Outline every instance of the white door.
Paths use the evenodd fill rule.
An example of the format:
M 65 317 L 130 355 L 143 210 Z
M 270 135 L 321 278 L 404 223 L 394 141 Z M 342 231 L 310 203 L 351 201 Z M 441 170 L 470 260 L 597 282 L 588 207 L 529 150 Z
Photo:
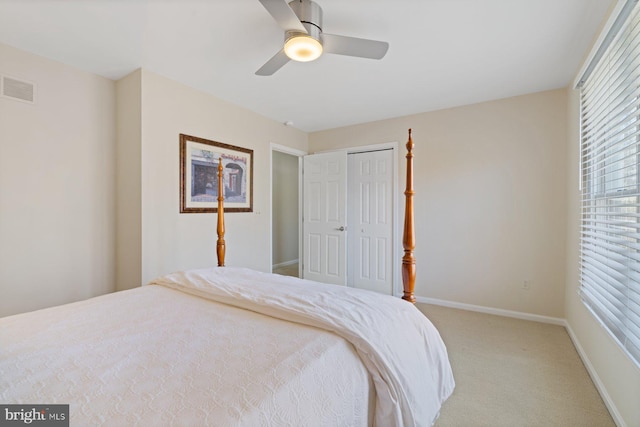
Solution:
M 349 237 L 348 246 L 349 268 L 349 285 L 355 287 L 391 295 L 393 291 L 393 176 L 393 150 L 388 150 L 349 154 L 348 159 L 348 215 Z
M 346 152 L 333 152 L 304 156 L 303 184 L 304 192 L 303 221 L 303 278 L 312 280 L 342 285 L 346 285 L 347 279 L 346 226 L 346 209 L 347 157 Z

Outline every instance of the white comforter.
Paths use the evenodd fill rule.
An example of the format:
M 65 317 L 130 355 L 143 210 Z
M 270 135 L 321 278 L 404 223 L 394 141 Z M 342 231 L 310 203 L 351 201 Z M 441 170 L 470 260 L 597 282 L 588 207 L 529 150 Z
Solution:
M 379 426 L 418 426 L 431 425 L 439 413 L 441 405 L 453 392 L 454 381 L 445 346 L 434 326 L 412 305 L 402 300 L 376 293 L 256 272 L 248 269 L 224 268 L 175 273 L 156 280 L 152 283 L 172 287 L 217 301 L 241 307 L 271 316 L 328 330 L 348 340 L 355 348 L 374 381 L 376 394 L 375 422 Z
M 356 290 L 228 267 L 177 273 L 157 279 L 148 286 L 54 308 L 0 319 L 0 403 L 70 403 L 71 425 L 299 425 L 354 426 L 374 423 L 379 426 L 430 425 L 454 386 L 446 351 L 436 330 L 412 305 L 398 299 Z

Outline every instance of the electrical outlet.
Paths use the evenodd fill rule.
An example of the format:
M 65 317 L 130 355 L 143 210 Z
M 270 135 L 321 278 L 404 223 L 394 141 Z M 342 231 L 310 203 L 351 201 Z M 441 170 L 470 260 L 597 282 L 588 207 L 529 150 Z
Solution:
M 522 289 L 525 290 L 529 290 L 531 287 L 531 281 L 529 280 L 524 280 L 522 283 Z

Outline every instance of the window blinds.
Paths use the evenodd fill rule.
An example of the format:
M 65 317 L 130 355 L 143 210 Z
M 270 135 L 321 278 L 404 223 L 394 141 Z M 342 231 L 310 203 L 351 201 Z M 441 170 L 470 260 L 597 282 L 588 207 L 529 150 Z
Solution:
M 582 208 L 580 274 L 580 293 L 585 304 L 610 332 L 636 363 L 640 365 L 640 125 L 640 8 L 634 7 L 581 89 L 581 126 Z

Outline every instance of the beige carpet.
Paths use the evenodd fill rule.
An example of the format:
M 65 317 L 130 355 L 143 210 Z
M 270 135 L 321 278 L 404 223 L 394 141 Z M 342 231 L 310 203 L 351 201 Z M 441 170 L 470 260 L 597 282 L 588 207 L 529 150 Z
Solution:
M 294 263 L 296 264 L 292 264 L 284 266 L 273 268 L 273 273 L 283 275 L 295 277 L 298 277 L 299 273 L 299 268 L 298 263 Z
M 461 426 L 467 427 L 484 426 L 550 426 L 603 427 L 615 425 L 578 355 L 564 327 L 417 303 L 418 308 L 429 317 L 440 332 L 447 346 L 456 382 L 456 390 L 442 408 L 436 427 Z

